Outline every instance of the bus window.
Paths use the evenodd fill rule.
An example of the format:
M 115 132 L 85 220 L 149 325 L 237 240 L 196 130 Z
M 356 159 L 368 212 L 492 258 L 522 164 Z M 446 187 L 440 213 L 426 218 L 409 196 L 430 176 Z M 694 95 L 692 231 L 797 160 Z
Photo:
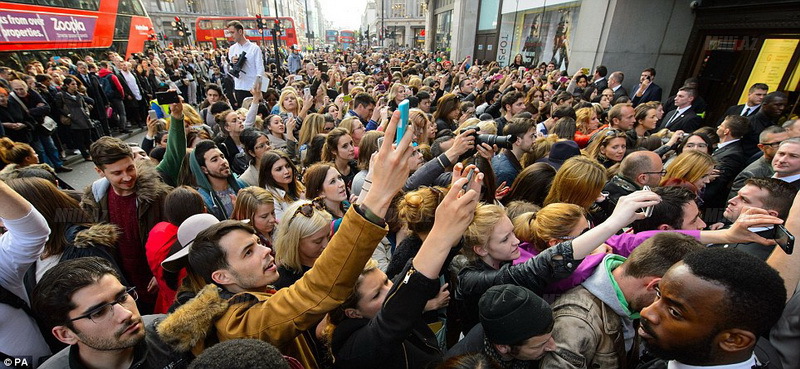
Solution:
M 131 16 L 118 15 L 116 18 L 114 35 L 113 38 L 118 39 L 128 38 L 130 30 L 131 24 Z
M 199 41 L 198 44 L 202 49 L 209 49 L 213 48 L 213 46 L 212 42 L 203 41 Z
M 120 0 L 119 3 L 118 13 L 123 14 L 135 15 L 140 16 L 144 16 L 146 15 L 142 5 L 141 1 L 137 0 Z
M 212 22 L 213 21 L 207 20 L 203 20 L 199 22 L 199 28 L 203 30 L 208 30 L 213 29 Z
M 212 20 L 212 25 L 211 29 L 215 29 L 224 30 L 226 27 L 226 21 L 224 20 Z

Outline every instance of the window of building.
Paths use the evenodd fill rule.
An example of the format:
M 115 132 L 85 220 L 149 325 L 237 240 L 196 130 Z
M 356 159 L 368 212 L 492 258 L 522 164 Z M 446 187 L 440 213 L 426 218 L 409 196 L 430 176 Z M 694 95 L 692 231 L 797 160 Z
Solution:
M 439 51 L 449 51 L 450 47 L 451 36 L 452 26 L 452 15 L 453 11 L 449 10 L 436 15 L 436 25 L 435 48 Z
M 160 11 L 167 12 L 176 12 L 176 8 L 175 5 L 174 0 L 158 0 L 158 7 Z
M 478 24 L 477 31 L 490 30 L 495 30 L 497 27 L 497 21 L 499 10 L 500 0 L 482 0 L 480 6 L 480 11 L 478 20 Z

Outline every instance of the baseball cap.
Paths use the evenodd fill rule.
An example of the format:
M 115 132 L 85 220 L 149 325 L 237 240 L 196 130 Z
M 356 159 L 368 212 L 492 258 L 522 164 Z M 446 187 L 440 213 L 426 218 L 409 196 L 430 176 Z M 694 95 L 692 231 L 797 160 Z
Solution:
M 161 264 L 164 269 L 171 272 L 177 272 L 181 269 L 186 266 L 187 257 L 191 246 L 197 235 L 204 230 L 215 224 L 219 223 L 219 220 L 213 215 L 206 213 L 196 214 L 188 218 L 179 226 L 177 236 L 181 248 L 165 259 Z

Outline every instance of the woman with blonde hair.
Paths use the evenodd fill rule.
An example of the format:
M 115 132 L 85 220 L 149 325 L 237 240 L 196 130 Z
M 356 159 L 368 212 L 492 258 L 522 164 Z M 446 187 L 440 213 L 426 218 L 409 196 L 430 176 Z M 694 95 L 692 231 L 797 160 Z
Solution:
M 579 109 L 575 112 L 576 118 L 577 131 L 575 135 L 575 141 L 579 146 L 581 148 L 585 148 L 588 144 L 591 138 L 592 134 L 596 132 L 600 126 L 600 122 L 595 109 L 588 107 Z
M 280 220 L 275 237 L 275 261 L 278 266 L 279 278 L 274 287 L 279 289 L 291 286 L 313 267 L 314 263 L 321 254 L 329 242 L 331 234 L 331 215 L 319 201 L 300 200 L 290 205 Z
M 514 233 L 523 243 L 519 246 L 533 255 L 535 255 L 567 239 L 573 239 L 589 229 L 586 210 L 578 205 L 563 203 L 553 203 L 535 212 L 524 213 L 513 220 L 514 228 Z
M 311 105 L 312 104 L 305 104 L 303 100 L 300 99 L 296 90 L 292 88 L 293 89 L 283 89 L 280 95 L 278 104 L 279 108 L 279 114 L 284 118 L 290 114 L 296 119 L 298 124 L 301 124 L 303 119 L 305 119 L 307 113 Z
M 262 244 L 268 247 L 272 247 L 273 241 L 273 232 L 277 223 L 275 215 L 274 198 L 272 193 L 261 187 L 251 186 L 242 189 L 238 192 L 231 219 L 240 220 L 249 220 L 260 240 Z
M 664 175 L 661 181 L 661 186 L 673 179 L 680 179 L 693 184 L 699 192 L 702 192 L 706 185 L 714 179 L 714 166 L 717 164 L 712 156 L 701 151 L 687 150 L 676 157 L 667 168 L 666 175 Z
M 592 206 L 601 194 L 601 191 L 607 181 L 605 170 L 596 160 L 581 156 L 577 156 L 566 160 L 559 170 L 556 173 L 547 196 L 544 201 L 544 206 L 555 203 L 567 203 L 577 205 L 588 211 Z
M 606 168 L 609 168 L 616 164 L 621 162 L 626 153 L 627 145 L 627 134 L 623 131 L 611 128 L 607 128 L 598 132 L 595 138 L 584 151 L 584 155 L 596 160 Z
M 415 140 L 418 144 L 423 145 L 421 144 L 431 145 L 436 137 L 436 126 L 421 109 L 410 109 L 409 116 L 409 122 L 414 126 Z

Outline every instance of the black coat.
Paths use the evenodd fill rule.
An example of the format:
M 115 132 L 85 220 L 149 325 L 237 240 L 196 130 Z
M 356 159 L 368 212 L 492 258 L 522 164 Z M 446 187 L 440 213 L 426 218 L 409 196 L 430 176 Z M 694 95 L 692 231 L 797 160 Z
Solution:
M 6 127 L 4 130 L 6 136 L 16 142 L 30 143 L 32 139 L 32 133 L 35 127 L 35 121 L 13 97 L 9 96 L 7 107 L 0 106 L 0 122 L 5 123 L 22 123 L 26 126 L 19 130 L 11 129 Z
M 770 126 L 777 124 L 778 120 L 777 118 L 774 119 L 766 115 L 763 111 L 760 111 L 748 118 L 750 125 L 750 130 L 742 139 L 742 143 L 745 154 L 749 157 L 754 154 L 759 150 L 757 146 L 759 142 L 759 136 L 763 130 Z
M 702 118 L 697 115 L 694 109 L 690 107 L 689 109 L 685 111 L 667 126 L 667 124 L 672 118 L 672 117 L 678 113 L 678 109 L 677 109 L 665 114 L 658 129 L 668 128 L 670 131 L 674 132 L 678 130 L 682 130 L 687 133 L 693 132 L 701 126 L 702 122 Z
M 332 335 L 331 350 L 335 359 L 335 367 L 340 368 L 388 369 L 393 368 L 425 368 L 440 361 L 442 356 L 436 338 L 431 330 L 421 317 L 426 302 L 438 294 L 439 284 L 438 279 L 429 279 L 422 274 L 413 270 L 410 260 L 404 269 L 395 280 L 379 313 L 373 319 L 359 318 L 348 318 L 338 324 Z
M 724 118 L 730 115 L 741 115 L 745 107 L 745 104 L 739 104 L 741 105 L 736 105 L 729 107 L 719 119 L 718 118 L 717 125 L 719 125 L 724 119 Z M 753 109 L 747 114 L 742 116 L 748 117 L 752 116 L 760 111 L 761 105 L 760 105 Z
M 731 189 L 733 181 L 736 177 L 747 165 L 748 158 L 745 156 L 741 141 L 737 141 L 718 149 L 712 153 L 712 157 L 716 160 L 720 174 L 715 180 L 707 184 L 703 193 L 703 198 L 706 209 L 719 208 L 725 208 L 727 201 L 727 196 Z
M 649 87 L 645 90 L 641 97 L 636 96 L 636 92 L 638 91 L 640 84 L 636 85 L 630 97 L 632 103 L 634 107 L 642 103 L 653 101 L 661 102 L 663 92 L 661 87 L 654 83 L 651 83 Z

